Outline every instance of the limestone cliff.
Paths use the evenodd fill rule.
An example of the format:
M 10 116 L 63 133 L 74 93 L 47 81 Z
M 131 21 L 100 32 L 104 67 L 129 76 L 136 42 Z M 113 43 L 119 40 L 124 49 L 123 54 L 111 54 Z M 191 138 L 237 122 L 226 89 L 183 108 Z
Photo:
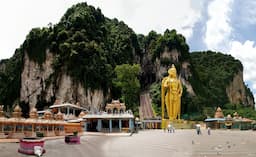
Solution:
M 46 55 L 46 60 L 40 65 L 34 61 L 29 59 L 29 58 L 26 52 L 23 59 L 24 66 L 21 77 L 20 101 L 26 103 L 24 104 L 29 104 L 30 108 L 35 106 L 39 102 L 44 102 L 51 105 L 55 99 L 57 99 L 63 102 L 79 102 L 83 107 L 90 108 L 98 109 L 105 102 L 105 98 L 102 90 L 96 90 L 86 89 L 79 83 L 73 81 L 71 77 L 63 72 L 59 75 L 55 81 L 49 78 L 54 73 L 54 69 L 52 67 L 54 56 L 48 49 Z
M 176 49 L 169 51 L 166 47 L 163 53 L 161 53 L 160 58 L 157 58 L 156 61 L 156 72 L 157 70 L 156 76 L 157 80 L 161 80 L 168 70 L 169 67 L 171 63 L 180 63 L 179 58 L 181 58 L 181 53 L 177 50 Z M 163 64 L 162 61 L 164 60 L 168 60 L 169 62 L 169 64 Z
M 178 76 L 182 82 L 182 83 L 186 88 L 188 93 L 193 96 L 195 95 L 195 93 L 191 84 L 188 79 L 193 76 L 191 72 L 190 66 L 190 62 L 188 61 L 181 61 L 180 58 L 182 58 L 181 53 L 176 49 L 169 51 L 166 48 L 165 51 L 161 54 L 160 59 L 156 59 L 156 67 L 157 71 L 156 76 L 157 80 L 161 80 L 168 70 L 169 67 L 170 69 L 171 64 L 167 65 L 165 65 L 161 64 L 161 60 L 169 60 L 172 62 L 170 63 L 175 63 L 179 65 L 181 66 L 175 68 L 179 69 L 179 76 Z
M 236 104 L 244 104 L 248 106 L 254 106 L 254 100 L 248 94 L 247 96 L 246 88 L 243 81 L 243 72 L 241 71 L 239 71 L 234 77 L 232 81 L 226 88 L 226 92 L 229 99 L 231 103 Z
M 51 66 L 53 59 L 53 55 L 48 50 L 46 53 L 46 62 L 45 62 L 41 65 L 40 65 L 34 61 L 29 59 L 29 58 L 26 52 L 23 59 L 24 66 L 23 64 L 23 70 L 21 76 L 21 82 L 20 97 L 20 101 L 24 101 L 24 102 L 29 104 L 30 107 L 34 107 L 37 103 L 40 96 L 43 92 L 47 93 L 45 99 L 46 101 L 50 101 L 53 96 L 53 90 L 52 88 L 46 89 L 46 81 L 53 72 L 53 70 Z
M 209 103 L 209 105 L 217 106 L 224 105 L 228 103 L 237 104 L 241 104 L 245 106 L 249 106 L 254 108 L 254 98 L 252 93 L 245 84 L 243 78 L 243 66 L 241 62 L 230 55 L 223 54 L 223 53 L 208 51 L 203 51 L 201 52 L 194 52 L 190 54 L 194 70 L 199 76 L 195 84 L 199 87 L 203 87 L 199 91 L 203 97 L 207 98 L 207 101 L 204 103 Z
M 180 74 L 180 78 L 182 82 L 182 83 L 186 88 L 187 92 L 192 96 L 195 96 L 196 95 L 192 86 L 190 82 L 189 83 L 189 78 L 193 76 L 190 68 L 191 64 L 192 63 L 187 62 L 183 62 L 181 67 Z

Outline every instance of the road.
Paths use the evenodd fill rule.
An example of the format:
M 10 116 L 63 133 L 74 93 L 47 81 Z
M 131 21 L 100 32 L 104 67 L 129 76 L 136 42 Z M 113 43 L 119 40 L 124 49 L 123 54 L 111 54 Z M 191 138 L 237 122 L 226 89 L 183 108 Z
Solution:
M 46 153 L 42 156 L 49 157 L 256 157 L 256 132 L 250 131 L 241 131 L 219 130 L 212 130 L 211 135 L 207 135 L 207 131 L 203 130 L 203 135 L 196 135 L 195 130 L 176 130 L 175 133 L 168 133 L 161 130 L 148 130 L 144 131 L 141 131 L 137 134 L 130 136 L 121 137 L 119 136 L 85 136 L 81 137 L 81 145 L 68 145 L 64 143 L 64 139 L 50 140 L 45 142 Z M 18 143 L 0 143 L 0 157 L 22 157 L 26 156 L 17 152 L 19 145 Z

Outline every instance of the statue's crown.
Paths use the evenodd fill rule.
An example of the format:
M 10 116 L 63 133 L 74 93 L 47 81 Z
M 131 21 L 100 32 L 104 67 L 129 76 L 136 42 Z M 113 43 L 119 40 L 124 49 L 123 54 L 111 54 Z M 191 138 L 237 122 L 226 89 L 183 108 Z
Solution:
M 170 75 L 171 71 L 175 71 L 175 75 L 176 73 L 176 69 L 174 64 L 172 64 L 171 68 L 169 68 L 168 72 Z

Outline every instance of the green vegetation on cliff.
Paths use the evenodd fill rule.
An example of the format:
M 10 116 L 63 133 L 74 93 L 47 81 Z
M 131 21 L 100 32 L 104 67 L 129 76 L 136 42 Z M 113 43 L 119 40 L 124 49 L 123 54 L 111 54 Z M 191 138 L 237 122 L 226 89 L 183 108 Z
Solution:
M 122 64 L 124 65 L 117 65 L 115 69 L 116 77 L 117 78 L 113 79 L 113 83 L 116 88 L 120 89 L 121 93 L 121 100 L 126 103 L 126 107 L 129 109 L 131 109 L 136 112 L 136 116 L 138 116 L 138 111 L 139 97 L 140 85 L 138 77 L 140 70 L 140 66 L 137 64 L 132 65 L 126 64 Z
M 198 94 L 206 98 L 207 98 L 207 102 L 206 106 L 213 106 L 217 107 L 218 106 L 223 107 L 223 105 L 229 102 L 227 95 L 226 90 L 227 85 L 233 80 L 233 78 L 238 72 L 243 70 L 243 68 L 241 62 L 235 59 L 230 55 L 227 55 L 210 51 L 205 51 L 207 52 L 195 52 L 191 53 L 191 57 L 192 63 L 200 79 L 201 80 L 196 83 L 200 83 L 201 84 L 199 85 L 204 87 L 204 91 L 202 91 Z
M 175 49 L 179 51 L 181 54 L 179 60 L 180 61 L 188 60 L 189 58 L 189 47 L 186 42 L 186 40 L 184 36 L 180 34 L 177 34 L 176 30 L 171 30 L 171 31 L 167 29 L 164 33 L 163 36 L 159 36 L 159 38 L 157 39 L 155 47 L 153 49 L 153 59 L 160 58 L 160 54 L 165 51 L 170 51 Z M 163 60 L 161 60 L 162 63 L 168 65 L 170 65 L 170 62 Z
M 12 105 L 15 103 L 19 103 L 20 90 L 19 90 L 21 86 L 21 81 L 22 61 L 22 54 L 20 51 L 20 49 L 16 49 L 14 56 L 9 59 L 5 60 L 1 60 L 0 65 L 0 103 L 2 106 L 3 104 L 6 111 L 7 107 L 8 106 L 11 110 Z
M 136 34 L 125 24 L 115 19 L 112 20 L 105 18 L 100 9 L 97 9 L 84 3 L 80 3 L 73 6 L 66 12 L 57 25 L 51 26 L 48 28 L 34 28 L 28 35 L 24 43 L 24 49 L 32 60 L 36 61 L 40 64 L 44 62 L 46 54 L 45 51 L 48 49 L 57 56 L 54 61 L 55 75 L 64 72 L 70 75 L 75 81 L 82 82 L 85 88 L 100 89 L 104 89 L 106 92 L 112 85 L 112 81 L 114 74 L 113 72 L 116 65 L 133 63 L 134 57 L 139 49 Z

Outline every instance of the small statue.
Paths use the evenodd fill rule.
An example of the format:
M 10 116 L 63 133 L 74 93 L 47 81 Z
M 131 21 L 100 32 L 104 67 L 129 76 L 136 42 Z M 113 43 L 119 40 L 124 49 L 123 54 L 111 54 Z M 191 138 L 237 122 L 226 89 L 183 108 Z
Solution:
M 182 86 L 181 82 L 178 78 L 177 80 L 177 74 L 175 66 L 172 63 L 172 67 L 168 70 L 168 76 L 163 78 L 161 86 L 161 95 L 162 115 L 162 119 L 164 119 L 164 107 L 166 107 L 167 113 L 170 121 L 173 120 L 180 119 L 181 105 L 181 104 Z
M 43 153 L 43 148 L 40 146 L 34 146 L 34 153 L 37 157 L 41 157 Z

